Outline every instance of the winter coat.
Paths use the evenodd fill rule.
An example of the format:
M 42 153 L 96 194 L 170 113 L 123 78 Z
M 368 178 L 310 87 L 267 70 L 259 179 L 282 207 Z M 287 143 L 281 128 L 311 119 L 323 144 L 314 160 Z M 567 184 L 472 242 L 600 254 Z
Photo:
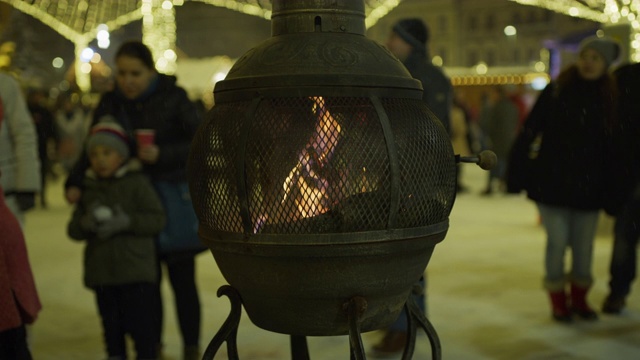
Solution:
M 2 174 L 0 181 L 5 193 L 22 192 L 36 193 L 41 190 L 40 162 L 38 155 L 37 133 L 31 116 L 18 84 L 12 77 L 6 74 L 0 73 L 0 121 L 0 136 L 0 170 Z
M 39 299 L 29 261 L 25 241 L 21 227 L 17 219 L 6 205 L 2 186 L 0 186 L 0 332 L 18 327 L 25 323 L 29 324 L 34 322 L 42 306 Z M 0 126 L 4 121 L 0 115 Z M 0 179 L 3 175 L 0 171 Z
M 423 99 L 429 108 L 438 118 L 449 133 L 450 127 L 450 115 L 453 99 L 453 88 L 450 79 L 443 73 L 441 69 L 433 65 L 428 55 L 425 51 L 415 49 L 403 63 L 414 79 L 421 81 L 423 89 Z
M 87 171 L 81 200 L 76 206 L 68 226 L 68 234 L 72 239 L 86 241 L 84 256 L 84 284 L 90 288 L 105 285 L 118 285 L 139 282 L 157 282 L 159 275 L 154 237 L 163 229 L 165 222 L 164 210 L 157 194 L 146 176 L 139 170 L 140 166 L 136 159 L 121 167 L 113 178 L 99 180 L 91 170 Z M 99 239 L 95 233 L 84 229 L 81 224 L 81 218 L 97 205 L 102 205 L 114 209 L 118 206 L 131 218 L 130 228 L 107 239 Z
M 518 117 L 519 115 L 517 106 L 508 98 L 504 97 L 493 105 L 488 106 L 486 110 L 481 115 L 481 125 L 485 133 L 489 140 L 490 144 L 489 148 L 501 159 L 506 158 L 510 150 L 516 135 L 516 129 L 518 125 Z
M 97 123 L 104 115 L 111 115 L 121 124 L 131 139 L 135 139 L 134 130 L 139 129 L 155 129 L 155 143 L 159 148 L 159 157 L 157 162 L 153 164 L 143 164 L 144 171 L 153 181 L 157 180 L 175 182 L 186 181 L 186 163 L 192 139 L 201 119 L 195 106 L 189 99 L 184 89 L 177 86 L 175 77 L 162 74 L 158 74 L 155 80 L 139 98 L 132 100 L 126 99 L 118 89 L 105 93 L 102 97 L 94 112 L 93 124 Z M 73 186 L 81 187 L 83 174 L 88 167 L 87 157 L 84 153 L 67 180 L 66 187 Z M 134 157 L 138 148 L 132 140 L 131 153 Z
M 507 181 L 508 191 L 513 193 L 525 189 L 530 199 L 543 204 L 585 210 L 596 210 L 603 206 L 603 195 L 606 188 L 606 162 L 610 157 L 610 137 L 606 129 L 604 103 L 598 92 L 598 82 L 579 80 L 561 91 L 554 82 L 543 90 L 528 117 L 521 132 L 513 146 L 508 166 Z M 542 134 L 542 143 L 535 159 L 530 159 L 534 152 L 531 145 L 538 134 Z
M 640 196 L 640 140 L 640 101 L 640 63 L 626 65 L 619 68 L 614 72 L 619 93 L 618 110 L 617 109 L 618 122 L 613 135 L 613 147 L 614 155 L 610 158 L 612 169 L 607 175 L 611 183 L 605 197 L 605 210 L 611 215 L 616 215 L 621 209 L 624 204 L 634 196 Z
M 3 194 L 0 190 L 0 332 L 17 327 L 25 323 L 29 324 L 34 322 L 41 308 L 41 304 L 38 296 L 29 262 L 25 240 L 20 226 L 17 220 L 5 203 Z

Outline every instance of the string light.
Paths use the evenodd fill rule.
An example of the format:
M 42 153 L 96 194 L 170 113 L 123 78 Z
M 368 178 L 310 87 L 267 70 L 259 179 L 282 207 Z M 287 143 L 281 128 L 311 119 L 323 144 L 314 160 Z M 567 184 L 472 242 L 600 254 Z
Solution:
M 638 46 L 638 38 L 640 34 L 640 23 L 638 20 L 640 13 L 640 0 L 532 0 L 509 0 L 517 3 L 539 7 L 543 8 L 574 17 L 578 17 L 598 22 L 606 25 L 621 24 L 628 24 L 630 28 L 629 49 L 631 59 L 636 62 L 640 61 L 640 49 Z
M 143 0 L 141 8 L 143 23 L 143 36 L 142 41 L 149 47 L 156 62 L 156 68 L 159 72 L 169 74 L 174 74 L 177 67 L 176 61 L 177 57 L 175 53 L 176 32 L 175 9 L 172 2 L 168 0 Z

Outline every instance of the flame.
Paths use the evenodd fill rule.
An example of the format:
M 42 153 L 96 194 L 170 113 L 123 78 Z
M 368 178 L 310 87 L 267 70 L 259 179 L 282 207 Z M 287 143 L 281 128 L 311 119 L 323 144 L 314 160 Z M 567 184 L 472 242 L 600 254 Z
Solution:
M 318 119 L 314 132 L 304 148 L 298 153 L 298 162 L 290 172 L 283 184 L 284 192 L 283 203 L 292 195 L 300 218 L 306 218 L 316 216 L 329 210 L 330 202 L 328 194 L 329 183 L 324 175 L 327 166 L 336 148 L 341 132 L 341 127 L 325 106 L 325 101 L 323 97 L 310 97 L 314 101 L 313 110 Z

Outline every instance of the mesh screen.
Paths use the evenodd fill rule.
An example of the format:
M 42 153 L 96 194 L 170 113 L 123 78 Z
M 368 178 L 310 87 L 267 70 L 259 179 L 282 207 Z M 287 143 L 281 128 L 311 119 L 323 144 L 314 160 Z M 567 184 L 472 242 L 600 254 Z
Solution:
M 262 99 L 254 110 L 250 102 L 242 102 L 216 105 L 194 139 L 189 169 L 192 197 L 201 223 L 215 231 L 273 234 L 313 234 L 368 231 L 426 226 L 445 220 L 451 209 L 455 188 L 455 162 L 448 135 L 421 100 L 401 99 L 381 99 L 385 114 L 378 114 L 372 100 L 366 97 L 319 97 L 287 97 Z

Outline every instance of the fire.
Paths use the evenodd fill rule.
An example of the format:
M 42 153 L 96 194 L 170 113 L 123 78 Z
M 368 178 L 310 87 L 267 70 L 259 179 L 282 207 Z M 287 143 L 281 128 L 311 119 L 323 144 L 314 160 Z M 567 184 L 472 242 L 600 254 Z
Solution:
M 299 218 L 306 218 L 316 216 L 329 210 L 330 200 L 328 195 L 329 183 L 324 175 L 326 167 L 334 152 L 340 137 L 341 129 L 340 125 L 325 106 L 325 101 L 323 97 L 311 97 L 314 102 L 313 111 L 318 120 L 313 134 L 305 146 L 298 155 L 298 162 L 289 173 L 283 184 L 284 192 L 283 203 L 292 196 L 298 211 Z

